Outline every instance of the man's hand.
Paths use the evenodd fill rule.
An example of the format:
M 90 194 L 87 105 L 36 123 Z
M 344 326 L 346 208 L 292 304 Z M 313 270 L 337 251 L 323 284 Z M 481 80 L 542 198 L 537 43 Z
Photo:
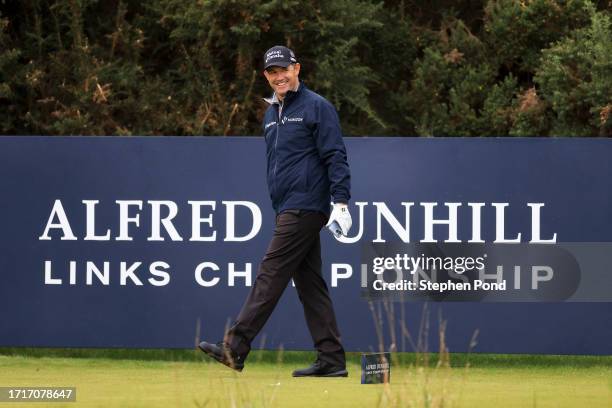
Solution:
M 347 204 L 343 203 L 332 203 L 333 207 L 332 211 L 330 215 L 329 220 L 326 226 L 332 233 L 337 239 L 342 235 L 347 236 L 352 224 L 352 219 L 350 213 L 349 213 Z

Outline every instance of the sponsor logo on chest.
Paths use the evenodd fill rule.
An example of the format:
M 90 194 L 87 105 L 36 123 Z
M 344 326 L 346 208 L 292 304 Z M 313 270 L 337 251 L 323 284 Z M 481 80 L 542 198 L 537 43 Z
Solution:
M 284 124 L 287 122 L 301 122 L 303 121 L 303 117 L 295 117 L 289 118 L 286 116 L 285 115 L 282 119 L 282 124 Z

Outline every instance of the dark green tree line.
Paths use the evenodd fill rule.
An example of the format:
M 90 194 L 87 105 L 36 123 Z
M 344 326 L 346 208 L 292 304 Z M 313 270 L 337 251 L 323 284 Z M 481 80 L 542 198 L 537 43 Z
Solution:
M 261 56 L 271 45 L 284 44 L 294 48 L 302 65 L 301 77 L 308 86 L 330 99 L 339 111 L 346 135 L 450 136 L 612 136 L 612 30 L 609 1 L 568 0 L 400 1 L 331 0 L 327 1 L 179 0 L 153 0 L 146 2 L 127 0 L 34 0 L 14 1 L 0 0 L 0 134 L 91 135 L 258 135 L 269 89 L 261 73 Z

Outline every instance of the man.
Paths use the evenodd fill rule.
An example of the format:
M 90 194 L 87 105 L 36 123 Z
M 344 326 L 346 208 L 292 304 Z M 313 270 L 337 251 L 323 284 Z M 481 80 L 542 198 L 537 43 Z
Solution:
M 299 79 L 300 66 L 291 50 L 283 46 L 274 46 L 264 54 L 264 75 L 274 92 L 271 98 L 265 99 L 269 105 L 264 117 L 263 128 L 267 149 L 267 179 L 269 192 L 276 215 L 276 225 L 272 239 L 262 261 L 255 281 L 237 319 L 225 335 L 224 341 L 214 344 L 203 342 L 199 344 L 200 349 L 218 361 L 238 371 L 242 370 L 253 340 L 263 327 L 289 282 L 293 279 L 303 308 L 308 327 L 318 354 L 315 363 L 308 368 L 294 371 L 292 376 L 312 376 L 347 377 L 345 355 L 327 286 L 321 274 L 320 231 L 325 224 L 336 234 L 346 235 L 351 225 L 351 219 L 347 206 L 350 195 L 350 173 L 336 109 L 324 98 L 308 89 Z M 330 216 L 330 202 L 333 198 L 333 209 Z

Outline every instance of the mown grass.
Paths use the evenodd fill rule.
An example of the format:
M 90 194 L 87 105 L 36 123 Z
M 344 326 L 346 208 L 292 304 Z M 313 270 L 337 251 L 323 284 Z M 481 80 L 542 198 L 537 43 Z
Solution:
M 207 360 L 201 351 L 192 349 L 131 349 L 109 348 L 54 348 L 0 347 L 0 356 L 24 356 L 37 358 L 48 357 L 123 360 L 191 362 L 197 362 Z M 612 356 L 584 355 L 549 355 L 515 354 L 459 353 L 451 353 L 451 362 L 453 366 L 458 367 L 468 365 L 475 365 L 479 367 L 520 367 L 529 366 L 552 367 L 558 366 L 565 367 L 612 367 Z M 315 357 L 314 351 L 284 351 L 280 357 L 278 350 L 255 350 L 250 354 L 249 361 L 275 363 L 281 358 L 284 363 L 298 363 L 307 364 L 312 362 Z M 427 360 L 430 366 L 437 366 L 440 357 L 438 353 L 402 353 L 394 353 L 394 361 L 398 361 L 403 365 L 421 365 L 423 361 Z M 355 352 L 350 352 L 346 354 L 349 361 L 359 365 L 361 353 Z
M 243 373 L 237 373 L 209 360 L 192 350 L 43 349 L 1 348 L 0 353 L 0 386 L 77 386 L 77 403 L 57 404 L 52 406 L 81 407 L 397 407 L 610 407 L 612 391 L 612 357 L 507 355 L 451 354 L 449 359 L 438 360 L 433 353 L 425 366 L 423 356 L 412 353 L 397 353 L 389 385 L 361 385 L 358 353 L 350 353 L 348 361 L 349 377 L 332 379 L 291 378 L 291 370 L 309 364 L 315 355 L 310 352 L 291 352 L 253 351 Z

